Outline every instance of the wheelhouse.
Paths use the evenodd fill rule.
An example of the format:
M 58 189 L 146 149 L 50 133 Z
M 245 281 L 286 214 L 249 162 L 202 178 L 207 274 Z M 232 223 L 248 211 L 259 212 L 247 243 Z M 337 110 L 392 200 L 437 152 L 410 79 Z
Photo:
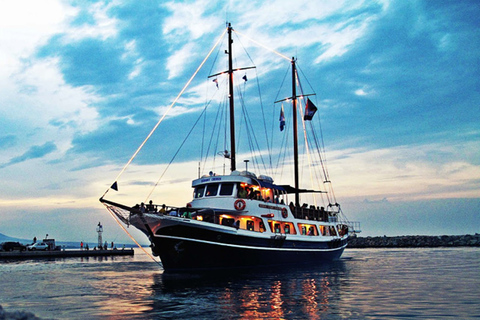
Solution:
M 258 178 L 252 173 L 246 171 L 242 172 L 235 171 L 230 175 L 217 176 L 212 173 L 210 175 L 202 177 L 193 181 L 191 186 L 194 188 L 193 197 L 194 200 L 215 197 L 231 197 L 255 200 L 271 203 L 283 204 L 287 202 L 287 193 L 283 187 L 273 184 L 273 179 L 267 176 L 261 176 Z

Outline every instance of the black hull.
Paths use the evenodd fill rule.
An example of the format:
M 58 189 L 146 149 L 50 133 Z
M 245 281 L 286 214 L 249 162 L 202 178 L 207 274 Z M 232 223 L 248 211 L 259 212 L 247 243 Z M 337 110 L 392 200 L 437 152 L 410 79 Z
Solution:
M 270 266 L 281 266 L 305 264 L 317 264 L 339 259 L 346 246 L 347 240 L 337 240 L 325 242 L 292 241 L 281 238 L 260 239 L 258 238 L 218 232 L 193 228 L 178 227 L 159 229 L 152 240 L 152 248 L 155 254 L 159 255 L 165 270 L 169 272 L 178 272 L 200 269 L 208 270 L 215 269 L 238 268 Z

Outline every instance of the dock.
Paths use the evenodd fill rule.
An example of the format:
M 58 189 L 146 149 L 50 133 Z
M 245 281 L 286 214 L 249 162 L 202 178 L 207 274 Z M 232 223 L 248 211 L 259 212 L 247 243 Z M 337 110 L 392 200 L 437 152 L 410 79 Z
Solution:
M 58 250 L 36 251 L 14 251 L 6 252 L 0 251 L 0 260 L 17 259 L 26 259 L 49 258 L 58 258 L 81 257 L 98 257 L 121 256 L 134 255 L 134 249 L 124 249 L 102 250 L 70 250 Z

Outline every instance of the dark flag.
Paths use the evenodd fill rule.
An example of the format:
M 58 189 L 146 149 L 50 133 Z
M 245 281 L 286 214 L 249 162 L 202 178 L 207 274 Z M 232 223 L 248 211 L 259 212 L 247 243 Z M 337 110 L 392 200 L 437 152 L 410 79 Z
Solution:
M 285 119 L 283 105 L 282 103 L 280 117 L 279 119 L 280 123 L 280 131 L 283 131 L 285 126 Z
M 112 189 L 116 191 L 118 191 L 118 188 L 116 180 L 112 185 L 111 188 Z
M 317 107 L 311 102 L 309 98 L 307 98 L 307 101 L 305 109 L 304 120 L 312 120 L 313 117 L 317 110 Z
M 247 80 L 248 82 L 247 75 L 246 74 L 245 74 L 242 79 L 246 82 Z
M 217 89 L 219 88 L 218 81 L 218 79 L 216 78 L 211 81 L 215 82 Z

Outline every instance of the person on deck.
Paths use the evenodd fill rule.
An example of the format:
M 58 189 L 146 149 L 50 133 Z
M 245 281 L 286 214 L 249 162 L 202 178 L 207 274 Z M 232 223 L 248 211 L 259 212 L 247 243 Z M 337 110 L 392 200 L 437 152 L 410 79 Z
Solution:
M 244 187 L 240 187 L 238 194 L 238 198 L 247 198 L 247 192 Z
M 159 211 L 159 213 L 164 214 L 166 213 L 166 205 L 164 204 L 162 204 L 162 207 Z
M 154 212 L 155 208 L 154 204 L 153 206 L 153 202 L 154 201 L 150 200 L 148 205 L 146 207 L 147 211 L 150 212 Z

